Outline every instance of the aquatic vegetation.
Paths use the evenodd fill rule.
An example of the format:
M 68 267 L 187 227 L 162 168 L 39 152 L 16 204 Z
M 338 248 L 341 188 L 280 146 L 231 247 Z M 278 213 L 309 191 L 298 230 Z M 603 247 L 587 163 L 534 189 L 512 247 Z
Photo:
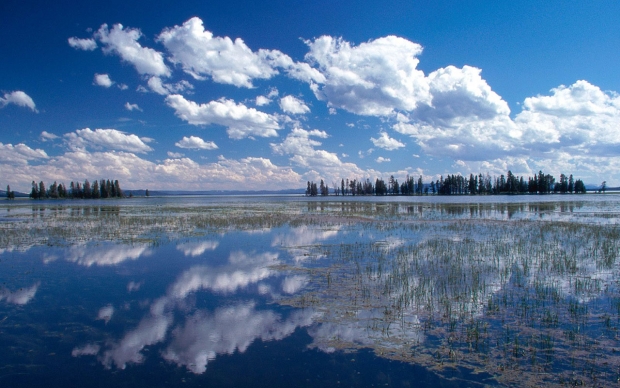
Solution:
M 620 346 L 617 330 L 620 319 L 617 306 L 620 294 L 617 282 L 619 275 L 620 229 L 617 225 L 595 224 L 585 222 L 543 221 L 523 219 L 500 221 L 493 218 L 445 221 L 421 220 L 414 224 L 403 222 L 380 223 L 358 228 L 368 237 L 374 230 L 389 237 L 379 240 L 361 239 L 330 246 L 317 245 L 309 248 L 309 255 L 324 255 L 333 259 L 327 267 L 308 272 L 310 279 L 307 291 L 280 302 L 303 308 L 310 307 L 319 312 L 322 325 L 311 331 L 314 341 L 311 346 L 325 350 L 371 348 L 380 356 L 423 365 L 440 373 L 462 367 L 489 372 L 501 383 L 537 386 L 558 383 L 595 385 L 615 382 L 619 377 L 620 358 L 616 351 Z

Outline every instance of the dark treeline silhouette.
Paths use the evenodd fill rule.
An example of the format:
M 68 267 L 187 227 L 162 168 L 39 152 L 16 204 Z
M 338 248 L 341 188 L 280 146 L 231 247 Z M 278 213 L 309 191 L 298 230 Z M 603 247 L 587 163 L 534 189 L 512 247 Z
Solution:
M 421 175 L 417 180 L 408 175 L 404 182 L 400 183 L 392 175 L 386 183 L 383 179 L 377 178 L 374 184 L 370 180 L 342 179 L 340 183 L 334 182 L 332 192 L 336 195 L 375 195 L 379 196 L 388 195 L 426 195 L 430 194 L 437 195 L 483 195 L 516 194 L 586 193 L 586 187 L 581 179 L 574 180 L 573 175 L 561 174 L 558 182 L 551 174 L 545 174 L 541 171 L 532 177 L 525 178 L 514 175 L 511 171 L 499 177 L 492 177 L 488 174 L 470 174 L 468 178 L 458 174 L 445 177 L 441 176 L 438 180 L 425 184 Z M 316 183 L 308 181 L 306 196 L 329 195 L 329 187 L 321 180 L 318 189 Z
M 11 200 L 15 199 L 15 195 L 14 191 L 11 190 L 10 185 L 7 185 L 7 188 L 6 193 L 7 199 Z
M 110 181 L 112 180 L 99 180 L 101 181 L 94 180 L 92 184 L 86 179 L 82 185 L 80 182 L 71 182 L 68 188 L 62 183 L 55 182 L 46 189 L 45 185 L 42 181 L 38 184 L 33 180 L 30 198 L 35 199 L 53 198 L 84 199 L 119 198 L 124 196 L 118 180 Z

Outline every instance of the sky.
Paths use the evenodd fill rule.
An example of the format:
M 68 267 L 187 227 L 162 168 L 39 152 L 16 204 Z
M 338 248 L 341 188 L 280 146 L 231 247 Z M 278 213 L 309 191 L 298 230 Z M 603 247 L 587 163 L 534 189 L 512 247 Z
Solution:
M 557 176 L 568 173 L 588 184 L 620 185 L 620 28 L 620 2 L 614 1 L 381 1 L 167 1 L 161 0 L 92 2 L 0 0 L 0 187 L 29 193 L 32 180 L 68 184 L 72 181 L 118 179 L 124 189 L 239 190 L 275 190 L 306 187 L 306 182 L 324 180 L 331 188 L 342 179 L 404 179 L 408 175 L 428 182 L 450 174 L 513 174 L 526 177 L 541 171 Z

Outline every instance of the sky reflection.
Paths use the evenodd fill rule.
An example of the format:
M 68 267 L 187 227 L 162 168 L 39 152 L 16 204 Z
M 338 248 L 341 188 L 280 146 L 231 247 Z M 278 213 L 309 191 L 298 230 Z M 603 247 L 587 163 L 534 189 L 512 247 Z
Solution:
M 38 282 L 27 288 L 21 288 L 18 290 L 12 291 L 7 288 L 0 289 L 0 301 L 4 301 L 7 303 L 19 305 L 24 305 L 30 302 L 35 296 L 40 285 L 40 283 Z
M 488 370 L 500 383 L 513 384 L 525 375 L 530 386 L 559 381 L 531 372 L 539 369 L 548 375 L 569 378 L 574 371 L 589 368 L 600 376 L 611 376 L 620 361 L 609 348 L 620 348 L 617 336 L 620 308 L 620 289 L 615 281 L 620 275 L 620 231 L 614 210 L 605 216 L 598 207 L 542 203 L 514 204 L 458 204 L 342 203 L 335 201 L 301 208 L 312 215 L 300 217 L 298 211 L 279 215 L 288 223 L 271 222 L 266 228 L 260 215 L 255 218 L 236 208 L 231 217 L 214 217 L 214 225 L 191 228 L 170 211 L 166 219 L 188 234 L 128 243 L 92 240 L 74 244 L 0 252 L 0 275 L 5 285 L 0 291 L 0 313 L 15 321 L 0 316 L 0 330 L 20 339 L 19 327 L 39 327 L 37 333 L 63 333 L 63 357 L 96 364 L 102 371 L 118 369 L 130 371 L 159 363 L 191 376 L 202 376 L 221 365 L 216 360 L 250 354 L 255 343 L 284 340 L 303 332 L 301 348 L 332 355 L 369 348 L 379 357 L 411 363 L 442 375 L 449 369 Z M 38 347 L 41 354 L 56 353 L 55 344 Z M 513 371 L 499 368 L 498 364 L 516 366 Z M 239 216 L 241 226 L 229 221 Z

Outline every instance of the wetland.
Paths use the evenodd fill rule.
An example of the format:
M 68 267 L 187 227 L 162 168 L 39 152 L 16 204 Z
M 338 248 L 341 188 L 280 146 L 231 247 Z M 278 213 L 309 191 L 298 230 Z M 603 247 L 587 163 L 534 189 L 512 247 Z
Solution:
M 80 201 L 12 201 L 0 205 L 0 379 L 1 386 L 168 386 L 173 385 L 208 386 L 608 386 L 620 380 L 620 260 L 620 195 L 585 195 L 385 198 L 207 197 Z

